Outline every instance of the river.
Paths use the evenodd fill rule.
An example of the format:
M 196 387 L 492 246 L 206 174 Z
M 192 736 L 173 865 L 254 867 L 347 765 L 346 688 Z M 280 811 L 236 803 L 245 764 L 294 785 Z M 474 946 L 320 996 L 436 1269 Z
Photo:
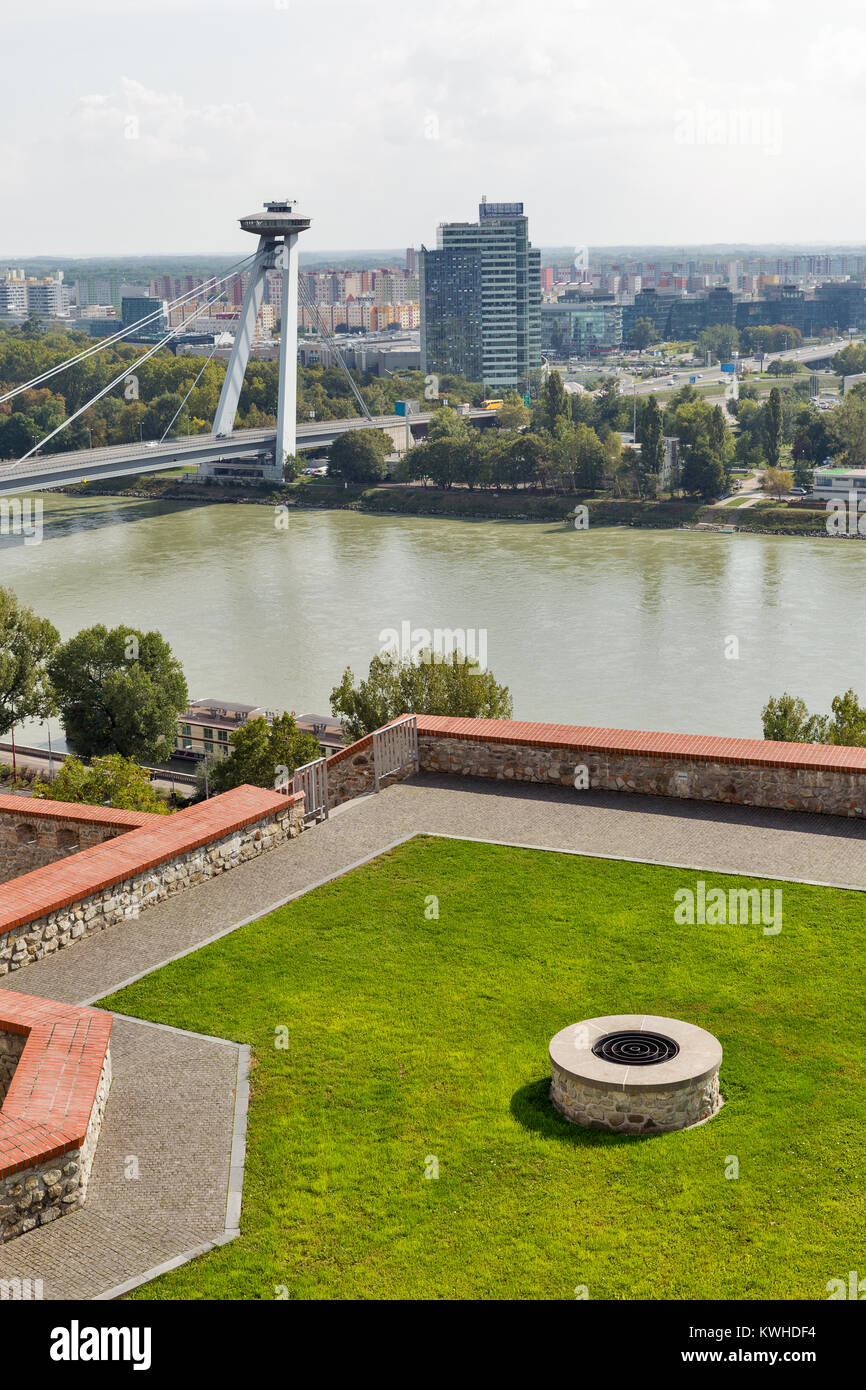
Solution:
M 760 737 L 760 709 L 770 695 L 788 688 L 819 710 L 850 685 L 866 698 L 866 659 L 857 635 L 866 549 L 853 541 L 612 528 L 578 531 L 547 523 L 472 522 L 321 511 L 294 512 L 282 529 L 272 508 L 255 505 L 205 505 L 49 495 L 44 498 L 43 541 L 27 545 L 19 535 L 0 536 L 0 582 L 56 625 L 64 638 L 95 622 L 160 629 L 184 665 L 191 695 L 326 714 L 330 692 L 347 664 L 364 674 L 384 629 L 473 629 L 486 644 L 488 667 L 511 688 L 518 719 Z

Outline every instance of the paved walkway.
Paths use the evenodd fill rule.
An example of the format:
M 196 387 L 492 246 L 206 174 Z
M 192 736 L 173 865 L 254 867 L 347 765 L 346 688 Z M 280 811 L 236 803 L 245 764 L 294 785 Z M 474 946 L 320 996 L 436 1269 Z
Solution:
M 0 1246 L 0 1280 L 40 1279 L 44 1300 L 96 1298 L 131 1280 L 136 1282 L 159 1265 L 225 1239 L 230 1164 L 239 1055 L 238 1045 L 115 1017 L 111 1040 L 113 1080 L 83 1209 Z M 27 985 L 23 969 L 19 986 Z
M 714 871 L 813 882 L 866 890 L 866 824 L 837 818 L 466 779 L 422 776 L 343 806 L 328 821 L 259 858 L 145 911 L 139 919 L 119 925 L 1 979 L 0 987 L 77 1003 L 91 1003 L 116 987 L 253 919 L 418 833 L 431 833 Z M 0 1278 L 42 1277 L 46 1298 L 91 1298 L 151 1272 L 158 1265 L 225 1237 L 227 1192 L 233 1139 L 238 1159 L 234 1096 L 240 1050 L 237 1045 L 118 1018 L 111 1042 L 115 1074 L 85 1209 L 0 1248 Z M 140 1179 L 124 1176 L 128 1157 L 138 1158 Z
M 249 921 L 418 833 L 441 834 L 676 866 L 866 889 L 866 823 L 857 820 L 609 793 L 579 792 L 522 784 L 422 776 L 345 805 L 327 821 L 265 855 L 144 911 L 139 919 L 112 928 L 0 979 L 0 986 L 78 1004 L 92 1003 L 126 982 Z

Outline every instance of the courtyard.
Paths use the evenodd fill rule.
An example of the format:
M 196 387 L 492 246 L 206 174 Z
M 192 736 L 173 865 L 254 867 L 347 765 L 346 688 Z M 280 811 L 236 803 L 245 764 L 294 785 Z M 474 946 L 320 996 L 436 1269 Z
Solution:
M 252 1048 L 251 1093 L 240 1238 L 136 1290 L 143 1299 L 513 1298 L 572 1299 L 581 1287 L 592 1299 L 821 1299 L 828 1280 L 849 1268 L 862 1231 L 864 1045 L 857 1010 L 864 931 L 860 893 L 705 874 L 708 885 L 781 888 L 784 929 L 768 935 L 759 924 L 676 925 L 673 898 L 702 875 L 680 869 L 420 836 L 103 1000 L 104 1007 L 195 1033 L 229 1037 Z M 706 1125 L 674 1134 L 632 1137 L 572 1126 L 549 1105 L 548 1040 L 562 1026 L 587 1015 L 645 1010 L 697 1023 L 723 1042 L 722 1110 Z

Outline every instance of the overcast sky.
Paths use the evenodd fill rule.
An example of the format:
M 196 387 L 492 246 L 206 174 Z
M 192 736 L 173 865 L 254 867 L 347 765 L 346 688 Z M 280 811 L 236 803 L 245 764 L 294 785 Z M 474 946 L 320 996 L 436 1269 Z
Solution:
M 436 223 L 474 217 L 478 199 L 524 200 L 535 245 L 645 243 L 862 241 L 866 235 L 866 187 L 861 172 L 866 106 L 866 17 L 861 0 L 838 0 L 827 8 L 799 0 L 368 0 L 39 0 L 31 7 L 4 0 L 0 252 L 2 256 L 244 251 L 248 245 L 235 220 L 270 197 L 296 196 L 314 224 L 301 243 L 305 250 L 434 244 Z

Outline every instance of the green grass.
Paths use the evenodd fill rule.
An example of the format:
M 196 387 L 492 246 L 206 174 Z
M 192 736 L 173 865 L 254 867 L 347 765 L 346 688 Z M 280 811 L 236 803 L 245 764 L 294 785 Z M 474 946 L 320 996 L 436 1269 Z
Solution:
M 703 515 L 703 520 L 711 522 L 734 523 L 738 528 L 758 532 L 790 534 L 826 535 L 827 512 L 825 508 L 806 507 L 781 503 L 765 498 L 747 507 L 733 503 L 707 508 Z M 736 508 L 732 515 L 728 513 L 728 506 Z
M 826 1281 L 866 1265 L 863 1218 L 864 1033 L 862 1023 L 863 895 L 786 883 L 782 932 L 768 937 L 759 926 L 676 926 L 673 893 L 702 876 L 684 871 L 459 842 L 419 838 L 103 1001 L 119 1011 L 251 1044 L 254 1058 L 241 1238 L 136 1291 L 136 1299 L 272 1299 L 282 1285 L 294 1299 L 505 1298 L 571 1299 L 581 1283 L 600 1299 L 826 1298 Z M 632 1138 L 571 1126 L 549 1106 L 547 1042 L 569 1021 L 621 1011 L 672 1015 L 706 1027 L 723 1041 L 723 1109 L 709 1124 L 677 1134 Z M 429 894 L 438 897 L 438 921 L 424 916 Z M 431 1156 L 439 1160 L 439 1180 L 424 1179 Z M 278 1027 L 288 1028 L 288 1049 L 274 1046 Z M 739 881 L 706 874 L 707 885 Z M 733 1155 L 740 1177 L 725 1178 Z

